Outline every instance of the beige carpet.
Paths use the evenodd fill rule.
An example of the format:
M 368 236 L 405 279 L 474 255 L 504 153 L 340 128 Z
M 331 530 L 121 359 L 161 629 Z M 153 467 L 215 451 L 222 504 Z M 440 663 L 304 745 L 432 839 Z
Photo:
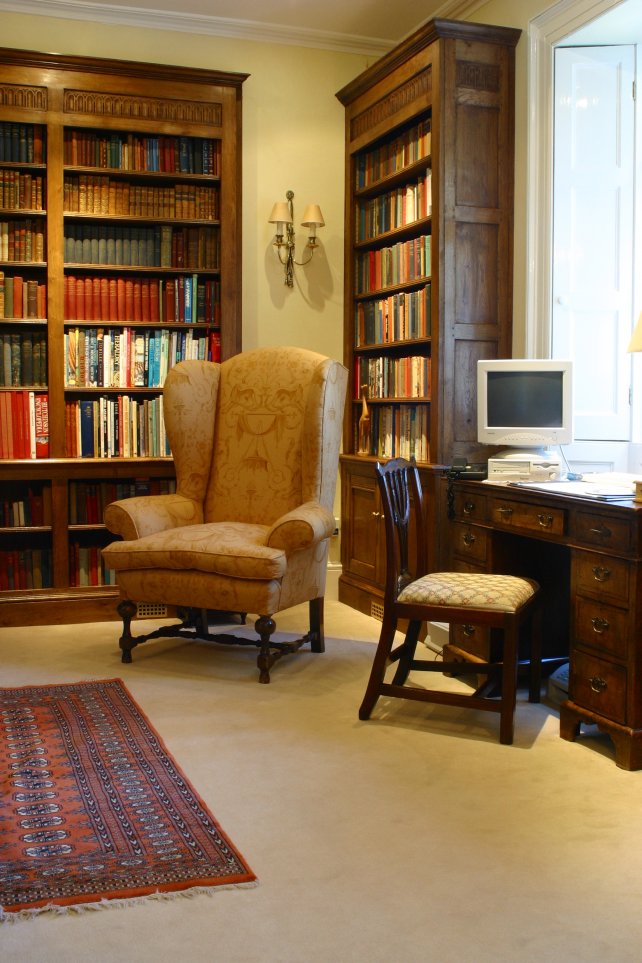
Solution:
M 326 608 L 327 653 L 318 657 L 305 652 L 277 664 L 270 686 L 258 685 L 253 650 L 208 649 L 205 645 L 161 641 L 136 649 L 132 666 L 119 663 L 118 623 L 0 630 L 1 685 L 8 686 L 121 677 L 259 878 L 258 887 L 68 915 L 46 915 L 0 927 L 0 953 L 4 961 L 27 963 L 148 963 L 433 963 L 501 961 L 639 961 L 642 955 L 642 775 L 617 769 L 608 738 L 592 735 L 573 745 L 559 739 L 557 713 L 547 705 L 529 706 L 520 691 L 514 747 L 499 746 L 496 716 L 408 703 L 378 704 L 373 721 L 362 723 L 357 719 L 379 624 L 333 601 Z M 307 606 L 279 617 L 279 627 L 288 632 L 303 624 Z

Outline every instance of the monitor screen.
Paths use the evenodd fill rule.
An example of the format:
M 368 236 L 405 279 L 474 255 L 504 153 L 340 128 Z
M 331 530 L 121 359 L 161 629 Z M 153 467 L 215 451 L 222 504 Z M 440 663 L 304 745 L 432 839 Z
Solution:
M 570 361 L 546 359 L 497 359 L 478 361 L 478 442 L 521 449 L 545 448 L 572 442 L 572 366 Z

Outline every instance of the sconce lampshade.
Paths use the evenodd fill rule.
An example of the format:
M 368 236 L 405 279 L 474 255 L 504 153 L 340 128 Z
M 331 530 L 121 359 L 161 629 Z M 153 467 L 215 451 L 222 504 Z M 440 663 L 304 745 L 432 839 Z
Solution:
M 315 204 L 310 204 L 305 208 L 303 218 L 301 222 L 302 226 L 308 226 L 306 227 L 316 226 L 321 227 L 325 225 L 325 223 L 319 205 Z
M 292 223 L 292 216 L 290 212 L 288 202 L 276 202 L 273 206 L 271 214 L 269 218 L 269 223 Z
M 642 351 L 642 312 L 638 319 L 630 341 L 627 350 L 629 352 L 638 352 Z

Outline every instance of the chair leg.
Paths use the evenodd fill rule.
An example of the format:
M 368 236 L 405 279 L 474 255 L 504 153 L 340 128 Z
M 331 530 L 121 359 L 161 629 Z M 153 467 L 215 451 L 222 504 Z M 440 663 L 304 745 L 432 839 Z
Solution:
M 364 698 L 359 710 L 359 719 L 368 720 L 380 693 L 380 686 L 383 680 L 387 665 L 389 656 L 394 640 L 397 624 L 396 618 L 384 616 L 380 636 Z
M 398 667 L 393 678 L 393 684 L 401 685 L 405 684 L 411 668 L 413 660 L 415 656 L 421 625 L 421 621 L 410 621 L 408 626 L 404 642 L 401 648 Z
M 542 612 L 539 606 L 533 612 L 530 623 L 530 662 L 529 685 L 529 702 L 539 703 L 541 698 L 542 640 Z
M 121 659 L 122 663 L 129 664 L 132 662 L 132 650 L 138 643 L 131 633 L 131 622 L 137 611 L 137 607 L 135 603 L 128 599 L 123 599 L 118 603 L 117 610 L 123 621 L 123 631 L 119 643 L 122 654 Z
M 309 616 L 311 647 L 311 651 L 317 653 L 321 653 L 325 652 L 324 624 L 324 597 L 319 597 L 309 601 Z
M 500 744 L 513 744 L 514 732 L 514 719 L 516 704 L 518 660 L 518 625 L 514 623 L 504 629 L 502 678 L 501 687 L 500 735 Z
M 280 655 L 280 653 L 276 654 L 270 651 L 270 639 L 276 627 L 274 619 L 269 616 L 260 616 L 255 623 L 255 629 L 260 639 L 260 650 L 257 659 L 257 666 L 259 669 L 259 682 L 267 685 L 270 681 L 270 669 L 273 664 Z

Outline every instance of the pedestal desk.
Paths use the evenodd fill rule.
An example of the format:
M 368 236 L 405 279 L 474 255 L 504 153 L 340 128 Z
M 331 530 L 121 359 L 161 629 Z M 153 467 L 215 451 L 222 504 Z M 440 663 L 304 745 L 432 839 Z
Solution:
M 569 697 L 560 707 L 560 736 L 573 742 L 580 734 L 582 722 L 596 725 L 613 740 L 616 765 L 627 770 L 642 769 L 642 506 L 631 501 L 607 502 L 544 491 L 459 479 L 447 483 L 447 520 L 442 530 L 447 536 L 449 562 L 454 569 L 528 575 L 540 581 L 545 599 L 544 632 L 545 658 L 569 657 Z M 484 656 L 484 648 L 493 643 L 470 626 L 451 630 L 449 653 L 472 659 Z

